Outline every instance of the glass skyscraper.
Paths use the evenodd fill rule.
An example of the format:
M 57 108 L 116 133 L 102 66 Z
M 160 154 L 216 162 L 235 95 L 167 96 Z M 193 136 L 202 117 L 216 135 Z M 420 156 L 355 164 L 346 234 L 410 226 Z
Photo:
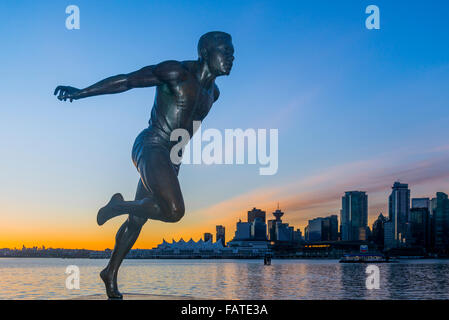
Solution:
M 404 184 L 399 182 L 395 182 L 392 188 L 392 192 L 389 198 L 389 219 L 393 224 L 393 234 L 392 236 L 395 243 L 394 248 L 405 244 L 406 238 L 407 238 L 408 224 L 410 213 L 410 189 L 408 188 L 408 184 Z
M 368 215 L 368 199 L 366 192 L 358 191 L 347 191 L 342 198 L 341 221 L 341 236 L 343 241 L 355 241 L 366 240 L 366 234 Z

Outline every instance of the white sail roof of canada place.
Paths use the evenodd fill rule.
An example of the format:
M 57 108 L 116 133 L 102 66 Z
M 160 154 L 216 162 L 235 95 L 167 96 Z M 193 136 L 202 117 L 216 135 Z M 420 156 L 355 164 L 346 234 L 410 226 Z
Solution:
M 163 239 L 162 243 L 157 246 L 157 249 L 168 250 L 176 250 L 174 249 L 183 250 L 218 250 L 224 248 L 221 241 L 216 241 L 218 242 L 213 243 L 211 239 L 205 242 L 201 239 L 195 242 L 192 238 L 186 243 L 182 238 L 178 241 L 172 240 L 171 244 L 164 239 Z

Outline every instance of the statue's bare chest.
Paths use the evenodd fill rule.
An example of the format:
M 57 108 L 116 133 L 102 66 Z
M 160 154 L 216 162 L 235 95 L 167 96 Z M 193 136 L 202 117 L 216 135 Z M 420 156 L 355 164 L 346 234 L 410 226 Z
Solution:
M 203 120 L 205 116 L 206 116 L 215 100 L 215 85 L 213 84 L 208 88 L 202 86 L 195 80 L 191 80 L 179 84 L 173 88 L 173 92 L 176 103 L 177 108 L 181 109 L 183 113 L 188 114 L 194 120 Z

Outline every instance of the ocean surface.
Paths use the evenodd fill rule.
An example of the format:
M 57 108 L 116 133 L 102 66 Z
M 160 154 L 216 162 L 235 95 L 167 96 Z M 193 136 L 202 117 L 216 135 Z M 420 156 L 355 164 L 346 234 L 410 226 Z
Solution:
M 398 263 L 376 264 L 380 269 L 380 289 L 366 289 L 366 264 L 341 264 L 336 260 L 311 260 L 272 260 L 272 266 L 264 266 L 262 260 L 125 260 L 119 272 L 119 289 L 125 293 L 138 293 L 183 296 L 195 298 L 220 299 L 449 299 L 449 260 L 403 260 Z M 104 287 L 98 275 L 102 268 L 107 264 L 107 260 L 98 259 L 6 258 L 0 258 L 0 299 L 68 299 L 77 297 L 104 293 Z M 78 266 L 80 273 L 80 289 L 66 289 L 66 268 L 70 265 Z

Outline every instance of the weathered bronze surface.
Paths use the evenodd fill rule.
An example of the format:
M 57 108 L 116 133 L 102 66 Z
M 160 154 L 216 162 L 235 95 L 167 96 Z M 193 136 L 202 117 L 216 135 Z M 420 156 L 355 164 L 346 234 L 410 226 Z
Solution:
M 219 90 L 215 82 L 216 77 L 230 74 L 234 58 L 234 50 L 231 37 L 228 33 L 215 31 L 204 34 L 200 39 L 198 45 L 198 61 L 176 61 L 172 60 L 145 67 L 135 72 L 110 77 L 84 89 L 79 89 L 68 86 L 58 86 L 53 93 L 62 101 L 71 101 L 98 95 L 124 92 L 130 89 L 156 86 L 156 95 L 148 127 L 141 132 L 136 139 L 132 151 L 132 158 L 140 176 L 134 201 L 125 201 L 120 193 L 114 194 L 108 204 L 99 210 L 96 221 L 100 226 L 110 219 L 119 215 L 128 214 L 128 218 L 118 231 L 115 246 L 110 261 L 100 275 L 105 284 L 108 297 L 114 299 L 122 299 L 122 294 L 118 291 L 117 278 L 119 268 L 124 258 L 136 241 L 143 225 L 149 218 L 166 222 L 178 222 L 183 216 L 185 211 L 184 202 L 178 179 L 179 164 L 173 164 L 170 158 L 170 149 L 176 142 L 170 141 L 171 132 L 181 127 L 193 135 L 193 121 L 202 121 L 210 111 L 212 104 L 219 98 Z

